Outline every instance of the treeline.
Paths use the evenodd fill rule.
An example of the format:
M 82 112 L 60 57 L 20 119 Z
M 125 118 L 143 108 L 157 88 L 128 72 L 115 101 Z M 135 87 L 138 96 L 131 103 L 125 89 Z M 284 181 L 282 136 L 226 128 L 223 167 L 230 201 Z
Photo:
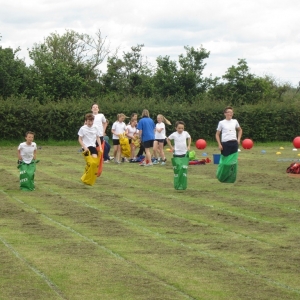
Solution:
M 106 97 L 139 97 L 143 99 L 150 99 L 154 98 L 158 101 L 164 101 L 171 98 L 173 102 L 183 102 L 192 103 L 202 99 L 208 99 L 214 102 L 222 101 L 234 105 L 256 104 L 263 101 L 280 100 L 286 92 L 297 90 L 286 83 L 279 83 L 270 76 L 259 77 L 251 73 L 245 59 L 237 59 L 237 66 L 230 66 L 221 78 L 212 76 L 204 77 L 203 72 L 206 65 L 205 61 L 209 58 L 210 52 L 202 47 L 197 49 L 189 46 L 184 46 L 184 53 L 178 56 L 178 61 L 173 60 L 168 56 L 157 56 L 156 65 L 152 66 L 142 54 L 143 44 L 133 46 L 129 52 L 118 53 L 118 49 L 112 51 L 106 39 L 102 37 L 100 29 L 94 37 L 67 29 L 64 34 L 53 33 L 46 37 L 43 42 L 34 44 L 28 53 L 33 63 L 28 66 L 18 56 L 19 49 L 4 48 L 0 47 L 0 97 L 6 99 L 12 96 L 25 98 L 43 103 L 50 101 L 58 102 L 64 99 L 93 98 Z M 105 61 L 107 62 L 106 71 L 101 73 L 100 66 Z
M 89 112 L 92 103 L 90 99 L 64 100 L 58 102 L 52 101 L 42 104 L 37 101 L 24 98 L 10 98 L 0 101 L 0 123 L 2 140 L 23 140 L 25 131 L 30 130 L 36 132 L 36 140 L 77 140 L 78 129 L 83 125 L 85 113 Z M 162 114 L 173 123 L 166 127 L 168 134 L 174 131 L 174 125 L 177 120 L 183 120 L 194 141 L 199 138 L 203 138 L 207 140 L 214 140 L 217 125 L 219 120 L 224 119 L 223 110 L 227 103 L 221 102 L 200 101 L 189 104 L 168 102 L 160 103 L 153 99 L 142 100 L 138 97 L 130 97 L 118 99 L 109 97 L 100 98 L 92 100 L 99 103 L 101 110 L 110 122 L 106 133 L 111 137 L 111 125 L 116 119 L 118 113 L 123 113 L 129 117 L 134 111 L 141 115 L 142 109 L 148 108 L 151 116 L 155 121 L 158 114 Z M 300 104 L 296 101 L 288 103 L 261 103 L 253 105 L 244 105 L 235 108 L 235 116 L 239 121 L 243 129 L 243 138 L 252 138 L 255 142 L 278 141 L 292 141 L 300 132 Z

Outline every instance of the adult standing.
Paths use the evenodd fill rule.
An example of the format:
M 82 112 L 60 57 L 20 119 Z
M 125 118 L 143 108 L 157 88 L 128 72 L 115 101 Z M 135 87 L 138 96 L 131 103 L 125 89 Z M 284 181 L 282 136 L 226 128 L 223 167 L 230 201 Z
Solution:
M 137 125 L 137 129 L 139 130 L 139 136 L 145 149 L 145 159 L 142 164 L 139 165 L 143 166 L 153 166 L 151 159 L 151 155 L 150 148 L 152 148 L 155 137 L 155 124 L 153 120 L 150 117 L 149 111 L 145 108 L 142 113 L 142 117 L 139 121 Z

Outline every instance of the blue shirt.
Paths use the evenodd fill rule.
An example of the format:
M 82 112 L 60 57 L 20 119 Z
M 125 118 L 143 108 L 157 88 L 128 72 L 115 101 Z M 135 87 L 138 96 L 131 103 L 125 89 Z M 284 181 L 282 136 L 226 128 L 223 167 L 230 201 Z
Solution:
M 138 121 L 137 129 L 142 130 L 142 134 L 141 138 L 142 142 L 150 141 L 155 139 L 154 128 L 155 130 L 155 125 L 154 121 L 150 118 L 145 116 L 143 118 Z

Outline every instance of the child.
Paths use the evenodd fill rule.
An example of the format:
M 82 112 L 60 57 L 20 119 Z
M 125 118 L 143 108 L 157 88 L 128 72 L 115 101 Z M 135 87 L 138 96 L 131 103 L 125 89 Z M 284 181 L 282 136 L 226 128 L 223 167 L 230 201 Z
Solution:
M 190 134 L 186 131 L 184 131 L 185 123 L 182 121 L 177 121 L 175 125 L 175 127 L 176 131 L 170 135 L 167 139 L 167 142 L 170 148 L 173 152 L 173 156 L 176 157 L 185 157 L 187 151 L 190 150 L 191 142 L 191 138 Z M 172 145 L 170 140 L 174 140 L 174 148 Z
M 113 151 L 114 159 L 115 163 L 121 164 L 121 148 L 120 144 L 119 135 L 123 134 L 123 133 L 127 134 L 128 131 L 124 122 L 126 116 L 122 113 L 117 115 L 117 121 L 116 121 L 113 123 L 111 131 L 112 131 L 113 135 L 112 137 L 113 141 L 114 153 Z
M 93 127 L 94 119 L 94 115 L 90 113 L 85 115 L 85 124 L 79 129 L 78 134 L 78 140 L 84 152 L 83 153 L 86 163 L 85 171 L 81 178 L 82 182 L 88 185 L 93 185 L 95 182 L 97 177 L 100 160 L 98 156 L 102 156 L 102 147 L 100 139 L 100 132 L 98 127 Z M 97 151 L 96 145 L 97 141 L 99 147 Z M 99 154 L 98 152 L 99 149 Z
M 24 162 L 27 164 L 29 164 L 33 161 L 31 160 L 36 160 L 37 147 L 35 142 L 33 142 L 34 138 L 34 132 L 28 131 L 27 133 L 26 131 L 25 138 L 26 142 L 21 143 L 18 148 L 18 163 Z
M 129 125 L 126 126 L 128 133 L 127 131 L 127 136 L 129 139 L 130 148 L 131 152 L 131 158 L 130 156 L 131 161 L 135 159 L 135 151 L 136 147 L 134 141 L 138 139 L 138 129 L 136 128 L 137 124 L 137 120 L 134 118 L 132 118 Z
M 35 142 L 33 142 L 34 138 L 34 132 L 28 131 L 25 135 L 26 142 L 22 142 L 18 147 L 18 168 L 20 171 L 20 189 L 22 190 L 33 191 L 35 188 L 34 182 L 34 178 L 36 167 L 36 159 L 37 147 Z
M 85 125 L 84 125 L 79 129 L 78 134 L 78 140 L 84 152 L 90 151 L 92 157 L 96 157 L 98 156 L 98 152 L 96 148 L 96 142 L 98 143 L 100 150 L 100 152 L 102 152 L 102 148 L 100 140 L 100 136 L 101 134 L 99 128 L 93 126 L 94 120 L 94 115 L 90 113 L 89 113 L 85 115 Z
M 165 123 L 169 125 L 171 125 L 170 121 L 165 118 L 161 113 L 157 117 L 157 122 L 155 130 L 155 139 L 153 145 L 153 153 L 155 160 L 154 158 L 153 164 L 158 164 L 158 159 L 157 161 L 158 154 L 160 155 L 161 159 L 162 160 L 161 165 L 165 165 L 166 164 L 166 160 L 163 148 L 166 137 L 165 132 Z
M 102 144 L 103 142 L 103 137 L 106 129 L 107 123 L 107 121 L 105 117 L 102 113 L 99 113 L 99 108 L 98 104 L 94 103 L 91 107 L 91 110 L 94 116 L 94 121 L 93 126 L 98 127 L 100 135 L 100 140 Z M 97 144 L 96 146 L 98 146 Z

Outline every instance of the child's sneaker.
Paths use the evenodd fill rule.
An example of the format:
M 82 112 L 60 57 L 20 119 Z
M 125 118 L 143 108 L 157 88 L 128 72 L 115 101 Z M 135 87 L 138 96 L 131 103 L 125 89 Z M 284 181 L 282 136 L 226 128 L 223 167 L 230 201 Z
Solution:
M 166 165 L 166 157 L 163 161 L 162 159 L 161 165 Z
M 153 163 L 149 163 L 147 164 L 143 165 L 146 167 L 153 166 Z
M 154 160 L 152 163 L 153 165 L 158 164 L 159 164 L 158 160 Z
M 144 160 L 140 163 L 138 164 L 141 166 L 145 166 L 146 165 L 146 161 Z

